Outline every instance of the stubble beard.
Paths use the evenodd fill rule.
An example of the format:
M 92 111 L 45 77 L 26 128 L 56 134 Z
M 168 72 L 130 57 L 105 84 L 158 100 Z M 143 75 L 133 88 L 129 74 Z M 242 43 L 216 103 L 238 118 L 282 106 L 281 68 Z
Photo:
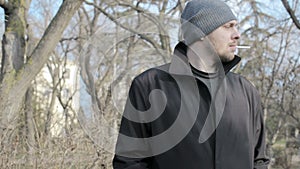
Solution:
M 233 60 L 234 58 L 234 53 L 230 53 L 223 55 L 219 55 L 221 61 L 224 62 L 229 62 Z

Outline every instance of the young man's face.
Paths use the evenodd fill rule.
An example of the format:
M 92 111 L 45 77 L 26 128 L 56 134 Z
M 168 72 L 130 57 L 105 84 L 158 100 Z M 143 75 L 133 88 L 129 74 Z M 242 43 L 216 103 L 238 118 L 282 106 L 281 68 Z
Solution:
M 210 41 L 214 47 L 222 62 L 226 62 L 231 61 L 234 57 L 234 53 L 237 47 L 239 38 L 240 38 L 240 34 L 236 27 L 237 25 L 237 21 L 235 20 L 231 20 L 233 21 L 230 21 L 221 26 L 208 35 L 207 36 L 207 37 Z

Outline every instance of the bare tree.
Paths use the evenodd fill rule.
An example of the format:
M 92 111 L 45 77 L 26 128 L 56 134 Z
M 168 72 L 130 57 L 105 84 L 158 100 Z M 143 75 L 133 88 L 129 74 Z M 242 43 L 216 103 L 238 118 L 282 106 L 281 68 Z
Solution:
M 7 17 L 6 21 L 3 45 L 3 55 L 1 79 L 1 86 L 0 90 L 1 102 L 1 126 L 2 130 L 10 128 L 8 125 L 15 116 L 20 108 L 23 97 L 15 97 L 18 96 L 24 96 L 27 88 L 29 87 L 31 82 L 41 69 L 44 63 L 45 64 L 50 53 L 54 48 L 58 41 L 60 36 L 67 25 L 66 21 L 70 20 L 74 13 L 79 7 L 82 1 L 75 1 L 65 0 L 62 5 L 56 16 L 52 21 L 39 43 L 30 56 L 25 65 L 23 65 L 25 52 L 25 31 L 26 27 L 25 16 L 24 16 L 27 3 L 24 1 L 2 1 L 1 5 L 4 9 Z
M 14 150 L 12 149 L 7 151 L 7 149 L 13 148 L 12 142 L 14 132 L 17 128 L 17 121 L 18 121 L 24 97 L 28 88 L 47 60 L 51 51 L 54 49 L 69 21 L 82 2 L 82 0 L 75 1 L 69 0 L 64 0 L 60 8 L 56 15 L 51 22 L 38 44 L 34 49 L 33 52 L 26 56 L 26 33 L 27 25 L 26 16 L 31 0 L 4 0 L 0 2 L 0 6 L 4 9 L 5 15 L 5 30 L 2 43 L 2 54 L 0 81 L 0 105 L 1 111 L 0 116 L 1 120 L 0 122 L 1 154 Z M 4 167 L 8 165 L 7 163 Z

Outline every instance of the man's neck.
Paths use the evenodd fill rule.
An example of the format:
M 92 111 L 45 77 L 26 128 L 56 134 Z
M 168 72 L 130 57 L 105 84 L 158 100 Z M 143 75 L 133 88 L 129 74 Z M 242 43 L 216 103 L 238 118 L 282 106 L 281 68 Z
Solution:
M 202 43 L 204 42 L 196 42 L 196 44 L 192 44 L 189 48 L 188 46 L 187 52 L 186 54 L 190 64 L 195 68 L 199 70 L 200 71 L 208 73 L 217 73 L 220 67 L 219 67 L 221 63 L 215 51 L 205 44 Z
M 189 62 L 192 66 L 200 71 L 208 73 L 217 73 L 219 69 L 218 61 L 216 61 L 216 59 L 208 54 L 202 54 L 201 56 L 197 54 L 192 50 L 188 49 L 187 52 L 187 57 L 189 61 Z

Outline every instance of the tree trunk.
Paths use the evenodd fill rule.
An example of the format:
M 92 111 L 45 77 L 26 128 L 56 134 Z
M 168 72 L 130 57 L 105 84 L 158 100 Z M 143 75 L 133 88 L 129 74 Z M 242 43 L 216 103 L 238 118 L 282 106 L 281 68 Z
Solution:
M 17 0 L 13 1 L 11 0 L 6 2 L 1 2 L 1 7 L 5 8 L 4 9 L 5 15 L 5 31 L 3 36 L 2 45 L 2 57 L 1 68 L 0 81 L 5 84 L 1 84 L 0 88 L 0 92 L 4 94 L 0 94 L 0 106 L 1 111 L 0 116 L 1 120 L 0 125 L 0 135 L 3 141 L 8 143 L 11 142 L 12 136 L 8 130 L 2 133 L 1 131 L 10 128 L 12 132 L 12 125 L 8 126 L 9 124 L 8 117 L 12 121 L 17 119 L 18 114 L 13 115 L 12 111 L 15 106 L 7 101 L 10 98 L 11 102 L 16 101 L 8 96 L 8 90 L 2 90 L 3 86 L 11 87 L 14 80 L 10 79 L 3 81 L 6 75 L 13 74 L 17 74 L 24 65 L 25 43 L 25 35 L 26 21 L 25 17 L 26 9 L 26 5 L 24 0 Z M 16 96 L 16 98 L 20 103 L 20 107 L 22 102 L 22 97 Z
M 27 162 L 27 164 L 34 164 L 35 159 L 35 150 L 37 145 L 36 143 L 36 139 L 35 134 L 36 136 L 35 127 L 35 123 L 33 106 L 32 102 L 33 98 L 33 87 L 29 87 L 29 88 L 26 93 L 25 98 L 25 120 L 26 138 L 27 144 L 26 148 L 27 152 L 28 155 L 26 156 Z
M 25 38 L 24 40 L 25 35 L 26 21 L 25 17 L 26 9 L 24 5 L 25 5 L 25 1 L 23 0 L 15 0 L 14 2 L 12 1 L 8 2 L 7 4 L 2 6 L 4 8 L 5 16 L 5 32 L 3 36 L 2 44 L 3 58 L 2 56 L 1 78 L 7 73 L 11 72 L 12 71 L 19 71 L 22 67 L 24 64 L 25 42 Z

